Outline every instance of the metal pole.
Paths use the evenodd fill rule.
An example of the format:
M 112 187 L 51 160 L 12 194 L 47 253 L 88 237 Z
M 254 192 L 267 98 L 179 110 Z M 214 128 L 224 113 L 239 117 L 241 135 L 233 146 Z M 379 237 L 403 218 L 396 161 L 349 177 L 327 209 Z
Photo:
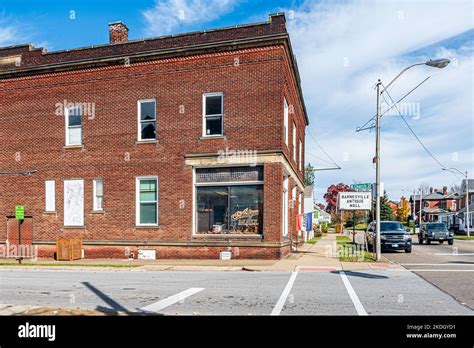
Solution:
M 381 82 L 379 78 L 376 86 L 377 92 L 376 118 L 376 218 L 376 260 L 378 263 L 381 259 L 381 246 L 380 223 L 380 88 Z
M 23 221 L 24 220 L 17 220 L 18 222 L 18 234 L 19 238 L 18 245 L 18 252 L 19 257 L 18 259 L 20 265 L 22 262 L 22 249 L 21 232 L 21 225 Z
M 413 226 L 414 224 L 413 230 L 414 235 L 416 231 L 415 226 L 416 210 L 415 212 L 416 202 L 416 191 L 414 188 L 413 193 L 413 208 L 412 212 Z
M 419 231 L 421 232 L 422 213 L 422 199 L 423 191 L 422 193 L 422 188 L 420 185 L 420 204 L 419 221 Z
M 470 225 L 469 206 L 469 185 L 468 172 L 467 170 L 465 174 L 466 180 L 466 213 L 467 229 L 467 233 L 468 239 L 470 236 Z
M 356 216 L 356 212 L 354 209 L 353 214 L 353 244 L 355 244 L 355 222 Z

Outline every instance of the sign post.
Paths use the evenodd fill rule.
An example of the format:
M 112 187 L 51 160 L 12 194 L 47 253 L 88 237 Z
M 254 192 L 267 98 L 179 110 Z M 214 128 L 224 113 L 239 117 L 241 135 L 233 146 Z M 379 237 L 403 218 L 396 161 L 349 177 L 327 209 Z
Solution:
M 16 205 L 18 206 L 15 206 L 15 217 L 18 221 L 18 259 L 20 265 L 22 262 L 22 256 L 21 233 L 21 225 L 24 219 L 24 206 L 20 205 Z
M 372 195 L 370 191 L 368 192 L 339 192 L 338 197 L 338 207 L 342 213 L 343 210 L 353 210 L 353 244 L 355 244 L 355 236 L 356 232 L 355 230 L 355 226 L 356 210 L 371 210 L 372 200 Z

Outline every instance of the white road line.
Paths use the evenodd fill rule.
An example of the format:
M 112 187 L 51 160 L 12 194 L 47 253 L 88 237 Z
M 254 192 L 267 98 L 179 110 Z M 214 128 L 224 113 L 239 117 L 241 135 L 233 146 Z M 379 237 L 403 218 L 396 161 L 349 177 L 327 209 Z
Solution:
M 298 273 L 297 271 L 294 271 L 291 276 L 278 301 L 272 311 L 270 315 L 279 315 L 283 307 L 290 292 L 295 281 L 296 277 Z
M 205 289 L 203 288 L 190 288 L 186 290 L 166 298 L 150 305 L 141 308 L 142 311 L 153 312 L 157 312 L 174 304 L 185 299 L 186 298 L 195 294 Z
M 452 263 L 446 264 L 438 264 L 432 263 L 434 264 L 424 263 L 402 263 L 401 266 L 461 266 L 474 267 L 474 264 Z
M 433 255 L 446 256 L 470 256 L 474 255 L 474 253 L 461 253 L 463 254 L 459 253 L 458 254 L 452 253 L 436 253 Z
M 474 272 L 474 269 L 461 269 L 463 270 L 455 269 L 388 269 L 388 271 L 410 272 Z
M 359 315 L 367 315 L 367 313 L 364 308 L 357 295 L 350 283 L 344 271 L 340 270 L 339 273 L 348 293 L 353 303 L 358 314 Z

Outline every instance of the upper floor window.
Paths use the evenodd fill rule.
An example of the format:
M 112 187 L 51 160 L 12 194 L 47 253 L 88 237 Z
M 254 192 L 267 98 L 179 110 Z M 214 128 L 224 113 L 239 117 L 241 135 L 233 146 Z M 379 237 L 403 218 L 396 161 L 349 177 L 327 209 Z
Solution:
M 303 141 L 299 140 L 299 170 L 301 171 L 303 166 L 303 162 L 302 149 L 302 142 Z
M 224 133 L 224 125 L 223 96 L 223 92 L 217 93 L 209 93 L 203 94 L 203 136 L 222 136 Z
M 138 141 L 147 140 L 152 140 L 156 139 L 156 99 L 138 100 Z
M 296 150 L 297 152 L 296 137 L 296 126 L 294 122 L 293 124 L 293 158 L 296 163 L 297 159 L 297 155 Z
M 80 106 L 74 106 L 65 109 L 66 123 L 66 145 L 69 146 L 78 145 L 82 145 L 82 111 Z
M 288 123 L 289 111 L 289 107 L 286 98 L 284 98 L 284 141 L 287 146 L 288 146 Z

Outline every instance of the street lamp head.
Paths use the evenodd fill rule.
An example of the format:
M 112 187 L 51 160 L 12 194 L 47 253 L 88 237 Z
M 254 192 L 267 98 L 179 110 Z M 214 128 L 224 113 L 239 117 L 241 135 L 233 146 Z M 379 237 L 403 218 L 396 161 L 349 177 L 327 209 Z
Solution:
M 425 63 L 425 65 L 438 68 L 443 68 L 447 66 L 450 62 L 450 60 L 448 59 L 437 59 L 433 60 L 430 60 Z

